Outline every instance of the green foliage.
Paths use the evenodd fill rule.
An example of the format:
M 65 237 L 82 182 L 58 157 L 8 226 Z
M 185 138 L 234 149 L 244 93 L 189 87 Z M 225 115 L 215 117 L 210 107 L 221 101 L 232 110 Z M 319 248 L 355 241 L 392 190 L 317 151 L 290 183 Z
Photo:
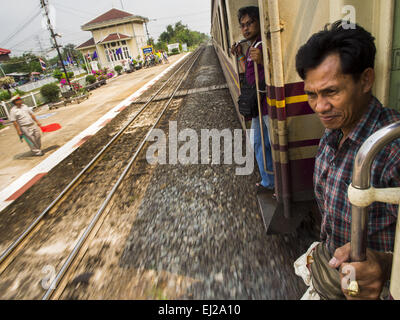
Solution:
M 172 49 L 172 50 L 170 55 L 174 55 L 179 54 L 179 49 L 176 48 Z
M 16 87 L 15 92 L 13 95 L 17 95 L 17 94 L 21 96 L 25 95 L 26 93 L 23 91 L 17 88 Z
M 62 48 L 61 53 L 62 59 L 63 61 L 67 61 L 68 57 L 72 58 L 73 61 L 77 63 L 84 60 L 83 56 L 81 52 L 77 50 L 75 50 L 75 45 L 73 44 L 67 44 Z M 62 68 L 62 65 L 58 56 L 57 54 L 56 56 L 48 60 L 48 66 L 52 66 L 56 65 L 60 68 Z M 87 68 L 82 65 L 80 66 L 85 69 Z
M 59 80 L 59 81 L 63 79 L 66 79 L 65 73 L 58 69 L 56 69 L 53 73 L 53 77 Z M 73 78 L 74 74 L 74 72 L 67 72 L 68 77 L 69 79 Z
M 122 66 L 118 65 L 114 67 L 114 69 L 118 74 L 122 74 L 121 73 L 123 69 Z
M 21 73 L 42 72 L 42 69 L 39 62 L 39 57 L 31 53 L 25 53 L 21 56 L 17 57 L 13 57 L 9 60 L 1 64 L 6 74 L 16 72 Z
M 63 77 L 64 72 L 63 74 L 59 69 L 56 69 L 53 73 L 53 77 L 59 80 L 60 81 Z
M 160 50 L 163 51 L 168 51 L 167 43 L 162 41 L 159 41 L 154 47 L 156 51 Z
M 25 95 L 25 92 L 22 91 L 18 89 L 17 88 L 15 92 L 12 92 L 8 90 L 0 90 L 0 101 L 6 101 L 12 99 L 10 98 L 17 95 L 21 96 Z
M 183 25 L 181 21 L 179 21 L 174 26 L 168 25 L 166 30 L 160 35 L 159 39 L 159 43 L 177 43 L 177 42 L 181 43 L 186 43 L 190 47 L 202 43 L 210 38 L 205 34 L 197 31 L 193 31 L 189 30 L 187 26 Z
M 0 78 L 0 87 L 4 86 L 5 85 L 10 85 L 14 83 L 15 82 L 13 78 L 14 77 L 5 76 L 7 77 L 4 77 Z
M 10 99 L 11 99 L 11 95 L 9 91 L 4 90 L 0 90 L 0 101 L 6 101 Z
M 85 79 L 87 83 L 92 84 L 96 82 L 96 77 L 93 75 L 87 75 Z
M 60 92 L 61 91 L 59 87 L 55 84 L 50 83 L 52 84 L 47 84 L 42 87 L 41 86 L 40 92 L 41 94 L 44 98 L 46 102 L 54 102 L 58 101 Z
M 81 67 L 84 71 L 85 69 L 85 72 L 88 72 L 87 67 L 85 64 L 80 64 L 80 69 Z
M 75 50 L 75 45 L 73 44 L 66 44 L 62 49 L 62 57 L 64 61 L 67 61 L 68 57 L 73 58 L 71 59 L 75 62 L 78 62 L 79 60 L 83 60 L 83 56 L 81 52 L 77 50 Z

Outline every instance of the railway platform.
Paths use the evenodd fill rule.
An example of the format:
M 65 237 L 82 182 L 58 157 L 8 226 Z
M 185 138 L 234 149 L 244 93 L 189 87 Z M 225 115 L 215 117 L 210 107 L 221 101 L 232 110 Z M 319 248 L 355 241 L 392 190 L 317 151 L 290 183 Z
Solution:
M 32 156 L 26 143 L 20 143 L 12 124 L 0 131 L 0 211 L 13 200 L 14 200 L 36 182 L 45 174 L 103 127 L 123 109 L 132 100 L 138 97 L 160 78 L 160 74 L 182 58 L 183 54 L 170 57 L 170 64 L 163 64 L 147 69 L 143 69 L 129 74 L 125 74 L 114 79 L 105 86 L 91 92 L 90 98 L 79 104 L 74 103 L 56 110 L 50 110 L 46 104 L 34 112 L 43 125 L 56 122 L 61 124 L 62 129 L 57 132 L 42 134 L 43 157 Z

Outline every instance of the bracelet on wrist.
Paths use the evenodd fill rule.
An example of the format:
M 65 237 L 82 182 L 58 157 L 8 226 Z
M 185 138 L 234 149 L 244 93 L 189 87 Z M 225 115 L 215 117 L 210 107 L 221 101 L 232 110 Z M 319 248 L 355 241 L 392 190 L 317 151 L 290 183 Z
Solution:
M 238 58 L 239 61 L 244 60 L 245 56 L 243 55 L 239 57 Z

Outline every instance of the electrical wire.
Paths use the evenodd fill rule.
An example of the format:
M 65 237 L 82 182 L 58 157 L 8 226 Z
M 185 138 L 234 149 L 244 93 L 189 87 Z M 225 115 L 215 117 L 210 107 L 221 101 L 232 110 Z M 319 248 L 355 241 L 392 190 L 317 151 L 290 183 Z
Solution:
M 34 12 L 36 13 L 29 19 L 21 26 L 20 26 L 7 38 L 1 42 L 0 41 L 0 46 L 4 45 L 5 44 L 14 38 L 18 34 L 23 30 L 34 20 L 40 15 L 41 11 L 40 9 Z
M 31 41 L 35 40 L 34 37 L 36 35 L 40 32 L 38 30 L 36 31 L 28 36 L 28 37 L 25 38 L 19 42 L 9 47 L 11 49 L 15 49 L 13 48 L 20 46 L 18 45 L 29 43 Z
M 210 11 L 211 10 L 204 10 L 206 11 L 201 11 L 193 13 L 179 15 L 177 16 L 163 17 L 159 18 L 155 18 L 157 21 L 160 20 L 170 19 L 177 18 L 185 17 L 207 13 L 211 14 Z
M 94 16 L 93 15 L 93 12 L 88 12 L 80 9 L 78 10 L 75 8 L 67 6 L 63 3 L 62 4 L 60 3 L 56 3 L 57 7 L 62 7 L 68 10 L 70 10 L 76 12 L 82 13 L 90 17 Z
M 73 10 L 60 7 L 56 7 L 56 9 L 61 11 L 65 13 L 70 15 L 74 15 L 75 17 L 77 16 L 81 18 L 87 20 L 85 19 L 89 19 L 88 16 L 83 16 L 79 14 L 77 14 L 77 11 L 73 11 Z

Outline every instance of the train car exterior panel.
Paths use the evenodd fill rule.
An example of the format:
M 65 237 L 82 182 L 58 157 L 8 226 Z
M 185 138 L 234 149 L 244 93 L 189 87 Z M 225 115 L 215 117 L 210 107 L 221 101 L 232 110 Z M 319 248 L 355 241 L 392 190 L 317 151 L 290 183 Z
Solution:
M 313 196 L 312 177 L 314 159 L 319 141 L 325 129 L 309 106 L 304 91 L 304 83 L 295 70 L 295 57 L 300 46 L 304 44 L 312 34 L 323 29 L 326 24 L 341 19 L 353 19 L 373 34 L 377 38 L 376 83 L 373 93 L 385 104 L 388 100 L 392 46 L 394 0 L 372 0 L 366 1 L 352 0 L 266 0 L 250 1 L 212 0 L 213 18 L 212 33 L 215 47 L 223 69 L 237 110 L 237 100 L 239 95 L 238 72 L 235 58 L 230 54 L 228 45 L 243 39 L 237 19 L 237 10 L 243 6 L 256 5 L 260 8 L 260 25 L 262 33 L 264 65 L 266 72 L 267 98 L 270 120 L 270 135 L 273 152 L 274 167 L 278 197 L 278 201 L 288 205 L 292 201 L 300 201 L 309 200 Z M 243 117 L 239 116 L 243 127 L 246 127 Z

